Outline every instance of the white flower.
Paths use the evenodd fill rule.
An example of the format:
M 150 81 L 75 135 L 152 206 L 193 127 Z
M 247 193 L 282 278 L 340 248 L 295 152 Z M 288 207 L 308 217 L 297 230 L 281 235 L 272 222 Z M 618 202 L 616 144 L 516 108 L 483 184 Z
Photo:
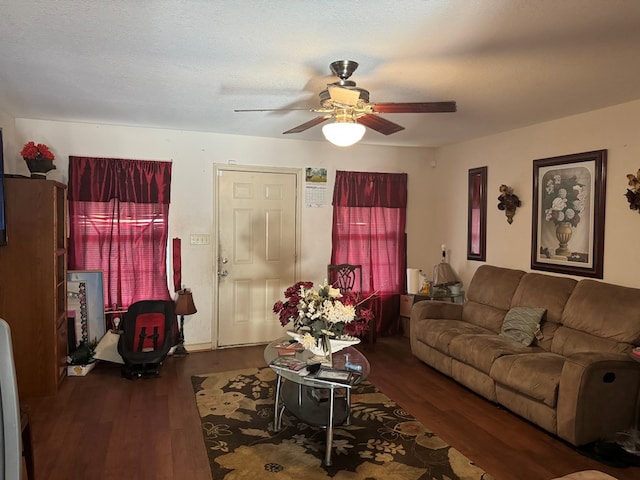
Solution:
M 325 302 L 325 307 L 324 311 L 327 320 L 332 323 L 337 323 L 342 322 L 347 323 L 353 321 L 355 317 L 355 307 L 351 305 L 347 306 L 340 302 L 336 302 L 332 304 L 329 302 Z
M 316 338 L 314 337 L 309 333 L 305 333 L 303 337 L 300 339 L 300 343 L 307 349 L 309 349 L 314 346 L 316 345 Z
M 550 195 L 554 192 L 554 183 L 552 179 L 549 179 L 547 182 L 546 187 L 545 189 L 547 194 Z
M 567 202 L 566 198 L 563 198 L 557 197 L 553 200 L 552 204 L 551 209 L 555 211 L 562 211 L 567 206 Z M 566 195 L 566 190 L 565 193 Z
M 566 218 L 569 220 L 571 220 L 575 215 L 576 214 L 574 210 L 570 208 L 568 208 L 565 212 Z
M 547 221 L 551 220 L 552 216 L 552 209 L 548 209 L 546 210 L 545 211 L 545 220 Z
M 584 209 L 584 202 L 580 200 L 574 200 L 572 203 L 572 208 L 578 213 L 582 212 Z
M 342 296 L 340 290 L 331 286 L 328 286 L 328 293 L 329 297 L 334 298 L 341 298 Z

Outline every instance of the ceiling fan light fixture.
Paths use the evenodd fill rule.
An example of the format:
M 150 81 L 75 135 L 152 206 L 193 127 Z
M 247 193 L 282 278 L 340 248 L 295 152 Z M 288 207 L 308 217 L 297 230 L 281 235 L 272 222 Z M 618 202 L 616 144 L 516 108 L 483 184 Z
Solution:
M 344 147 L 350 146 L 360 141 L 363 137 L 366 130 L 364 125 L 357 123 L 335 122 L 323 126 L 322 129 L 323 134 L 328 141 L 337 146 Z

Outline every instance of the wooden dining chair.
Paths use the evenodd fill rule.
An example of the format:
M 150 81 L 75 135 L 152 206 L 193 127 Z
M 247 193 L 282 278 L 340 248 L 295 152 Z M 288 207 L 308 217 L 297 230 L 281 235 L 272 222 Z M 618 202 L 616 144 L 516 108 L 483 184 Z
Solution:
M 349 291 L 355 292 L 359 295 L 363 295 L 362 280 L 362 266 L 355 264 L 329 264 L 327 268 L 327 280 L 329 284 L 338 289 L 342 293 Z M 372 347 L 376 341 L 377 333 L 375 327 L 375 319 L 370 322 L 367 334 L 367 344 Z M 371 303 L 376 300 L 372 298 L 367 301 Z
M 348 291 L 352 291 L 358 294 L 362 293 L 362 265 L 340 264 L 330 264 L 327 268 L 327 277 L 329 284 L 338 289 L 342 294 Z

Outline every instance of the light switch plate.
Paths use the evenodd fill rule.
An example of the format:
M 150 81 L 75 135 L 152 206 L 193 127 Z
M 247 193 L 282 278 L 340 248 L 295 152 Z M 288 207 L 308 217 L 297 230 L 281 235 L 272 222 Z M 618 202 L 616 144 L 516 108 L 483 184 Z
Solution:
M 190 243 L 193 245 L 209 245 L 210 243 L 210 235 L 208 234 L 191 234 L 190 237 Z

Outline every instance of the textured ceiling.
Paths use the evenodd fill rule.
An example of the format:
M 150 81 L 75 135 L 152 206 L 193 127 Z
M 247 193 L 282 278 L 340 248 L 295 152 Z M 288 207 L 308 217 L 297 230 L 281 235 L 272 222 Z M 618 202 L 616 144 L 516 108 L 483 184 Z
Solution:
M 640 0 L 434 0 L 390 2 L 386 0 L 349 1 L 341 0 L 308 1 L 130 0 L 91 1 L 85 0 L 1 0 L 0 5 L 0 109 L 16 117 L 141 126 L 267 137 L 323 140 L 319 126 L 299 134 L 282 136 L 282 132 L 313 118 L 316 114 L 305 111 L 234 113 L 234 109 L 318 108 L 318 93 L 337 78 L 331 76 L 328 65 L 335 60 L 355 60 L 361 64 L 351 79 L 371 92 L 371 102 L 457 101 L 458 113 L 412 114 L 384 114 L 386 118 L 407 129 L 387 137 L 368 129 L 362 143 L 435 147 L 625 102 L 640 98 Z

